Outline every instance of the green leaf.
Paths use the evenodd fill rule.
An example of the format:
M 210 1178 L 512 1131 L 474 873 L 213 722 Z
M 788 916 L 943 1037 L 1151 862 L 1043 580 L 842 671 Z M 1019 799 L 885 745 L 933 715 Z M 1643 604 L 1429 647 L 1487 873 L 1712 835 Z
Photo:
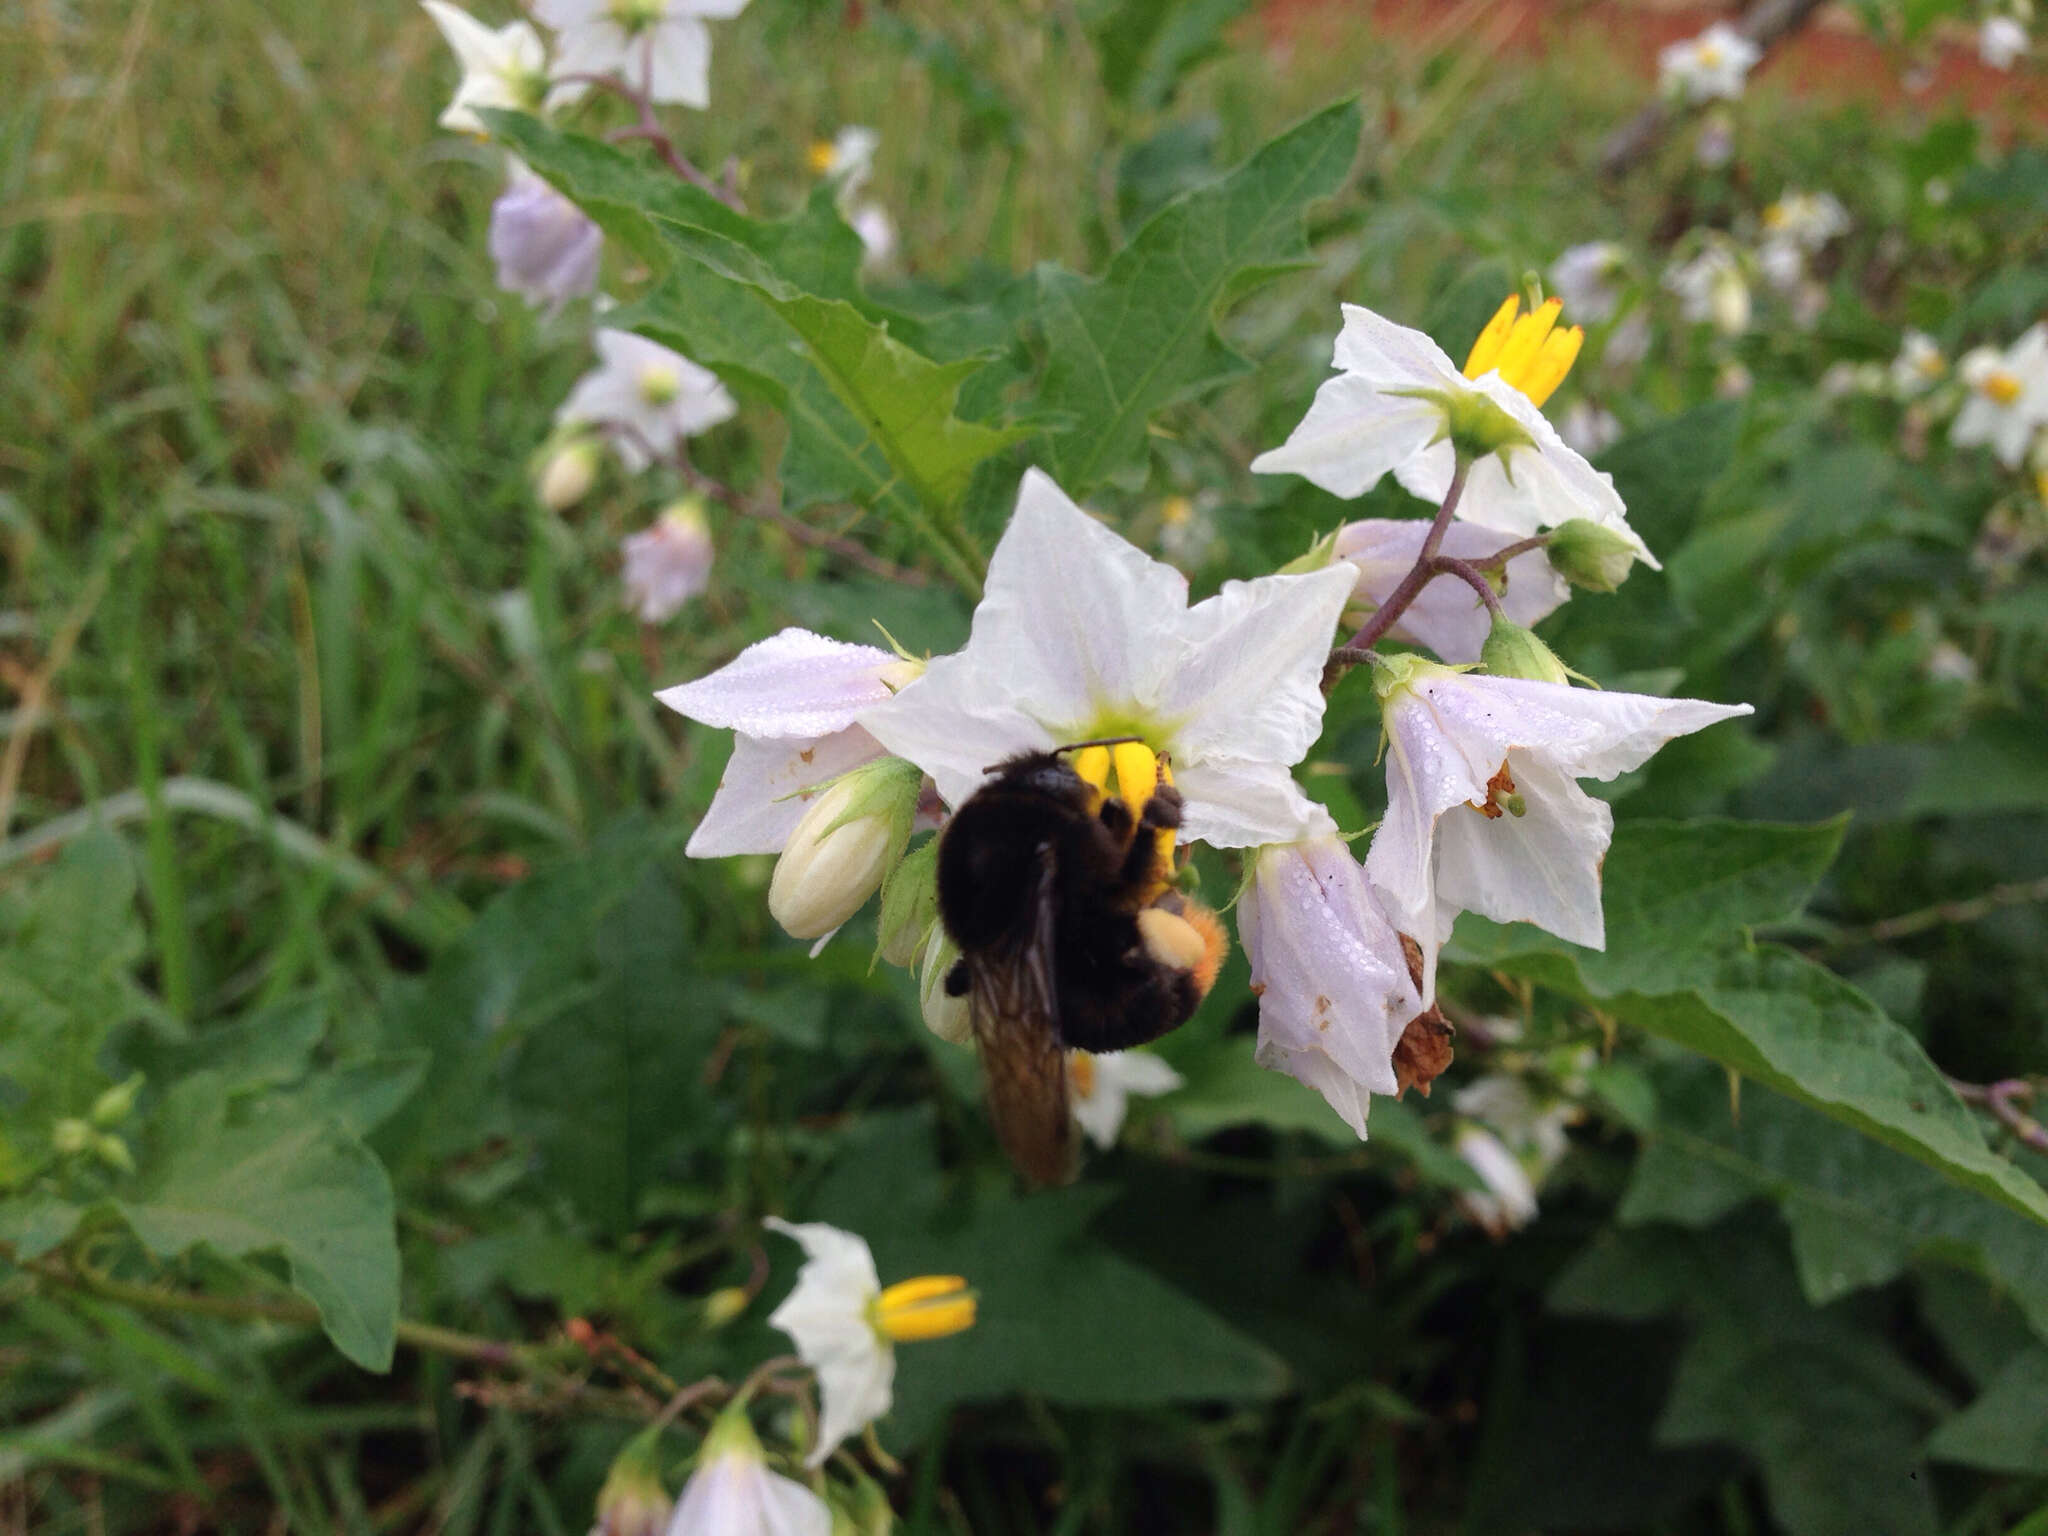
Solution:
M 1291 1377 L 1283 1361 L 1189 1297 L 1092 1238 L 1087 1227 L 1117 1196 L 1112 1186 L 1076 1187 L 1019 1198 L 1002 1189 L 951 1190 L 935 1164 L 929 1115 L 912 1113 L 873 1118 L 843 1139 L 839 1155 L 806 1214 L 857 1232 L 871 1244 L 884 1283 L 922 1273 L 962 1274 L 980 1295 L 977 1323 L 961 1335 L 904 1348 L 899 1355 L 895 1408 L 883 1427 L 890 1436 L 914 1443 L 929 1435 L 950 1405 L 1022 1392 L 1069 1404 L 1143 1406 L 1207 1399 L 1264 1400 L 1286 1391 Z
M 337 1117 L 263 1112 L 243 1123 L 230 1123 L 224 1082 L 212 1073 L 198 1073 L 178 1083 L 162 1110 L 159 1140 L 166 1146 L 160 1170 L 139 1196 L 115 1204 L 143 1244 L 159 1259 L 173 1259 L 202 1244 L 230 1257 L 275 1252 L 286 1259 L 293 1286 L 316 1307 L 329 1338 L 348 1359 L 371 1370 L 388 1370 L 393 1354 L 399 1299 L 399 1267 L 392 1188 L 380 1162 Z
M 5 1097 L 12 1180 L 25 1179 L 49 1160 L 48 1128 L 57 1118 L 84 1116 L 109 1081 L 98 1060 L 110 1031 L 146 1012 L 149 1005 L 130 976 L 144 948 L 143 930 L 134 909 L 135 877 L 126 847 L 110 833 L 99 832 L 72 842 L 54 866 L 29 883 L 7 891 L 0 905 L 0 1095 Z
M 1141 111 L 1155 111 L 1170 99 L 1183 76 L 1197 64 L 1221 50 L 1223 29 L 1249 8 L 1252 0 L 1123 0 L 1093 27 L 1104 89 Z
M 2048 1475 L 2048 1349 L 2036 1344 L 2009 1362 L 1970 1406 L 1940 1425 L 1926 1443 L 1925 1454 L 1934 1459 L 1967 1465 L 1990 1471 L 2033 1476 Z
M 16 1260 L 26 1262 L 42 1257 L 66 1241 L 71 1235 L 84 1213 L 80 1207 L 44 1192 L 33 1192 L 20 1196 L 0 1199 L 0 1243 L 9 1246 Z
M 1047 443 L 1048 467 L 1069 494 L 1082 495 L 1141 455 L 1147 421 L 1156 411 L 1214 389 L 1249 366 L 1216 335 L 1216 311 L 1265 281 L 1308 264 L 1301 220 L 1308 205 L 1341 189 L 1357 151 L 1362 119 L 1355 102 L 1327 109 L 1272 141 L 1231 174 L 1168 205 L 1148 222 L 1096 280 L 1053 268 L 1040 269 L 1040 305 L 1049 361 L 1037 405 L 1074 423 Z
M 1896 1277 L 1917 1260 L 1969 1268 L 2015 1302 L 2035 1329 L 2048 1337 L 2048 1231 L 2000 1203 L 1961 1197 L 1944 1175 L 1785 1097 L 1747 1092 L 1735 1116 L 1719 1072 L 1708 1069 L 1667 1073 L 1661 1078 L 1658 1123 L 1633 1174 L 1618 1215 L 1626 1223 L 1665 1221 L 1700 1227 L 1744 1200 L 1762 1195 L 1777 1202 L 1792 1234 L 1794 1256 L 1804 1292 L 1816 1305 Z
M 1786 947 L 1746 942 L 1730 929 L 1789 918 L 1831 854 L 1840 824 L 1802 828 L 1726 822 L 1625 824 L 1618 829 L 1606 865 L 1607 951 L 1593 953 L 1522 925 L 1500 926 L 1461 916 L 1449 958 L 1532 979 L 1807 1103 L 2035 1220 L 2048 1222 L 2048 1196 L 2036 1182 L 1987 1147 L 1980 1126 L 1913 1038 L 1850 984 Z

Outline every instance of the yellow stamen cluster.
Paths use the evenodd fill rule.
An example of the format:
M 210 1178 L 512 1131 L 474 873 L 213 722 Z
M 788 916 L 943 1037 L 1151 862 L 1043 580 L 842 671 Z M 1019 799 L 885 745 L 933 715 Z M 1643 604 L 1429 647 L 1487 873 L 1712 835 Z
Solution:
M 924 1341 L 962 1332 L 976 1321 L 977 1298 L 961 1276 L 927 1275 L 898 1282 L 882 1290 L 871 1305 L 870 1319 L 878 1334 L 894 1343 Z
M 835 147 L 831 141 L 823 140 L 813 140 L 808 148 L 807 157 L 809 168 L 813 174 L 822 176 L 833 170 L 836 157 Z
M 1553 297 L 1526 315 L 1520 313 L 1520 295 L 1509 295 L 1473 344 L 1463 369 L 1464 377 L 1474 380 L 1490 370 L 1497 370 L 1503 380 L 1521 391 L 1538 408 L 1548 400 L 1569 373 L 1584 342 L 1583 327 L 1557 328 L 1563 302 Z
M 1987 398 L 1999 406 L 2010 406 L 2020 397 L 2023 388 L 2021 380 L 2010 371 L 1996 370 L 1985 375 L 1978 384 L 1979 391 Z
M 1104 797 L 1112 795 L 1122 800 L 1135 818 L 1142 815 L 1145 806 L 1159 786 L 1173 784 L 1169 764 L 1141 742 L 1122 742 L 1112 746 L 1088 746 L 1073 754 L 1072 765 L 1077 775 Z M 1175 846 L 1174 830 L 1163 828 L 1156 831 L 1158 889 L 1163 890 L 1172 877 Z M 1143 895 L 1146 902 L 1158 894 L 1156 890 Z

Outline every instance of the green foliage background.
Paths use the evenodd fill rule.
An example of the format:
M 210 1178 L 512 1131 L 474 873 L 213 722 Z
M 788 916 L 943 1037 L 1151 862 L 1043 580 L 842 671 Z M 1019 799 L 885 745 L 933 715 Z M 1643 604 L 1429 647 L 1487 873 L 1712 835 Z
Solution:
M 1240 0 L 869 7 L 756 3 L 715 38 L 714 106 L 682 129 L 697 162 L 738 161 L 751 219 L 624 154 L 507 120 L 493 127 L 605 223 L 619 315 L 726 375 L 743 418 L 699 444 L 703 469 L 921 574 L 896 586 L 755 519 L 721 514 L 713 589 L 672 626 L 643 630 L 616 595 L 616 543 L 653 511 L 647 489 L 613 482 L 566 516 L 535 504 L 527 461 L 587 355 L 580 319 L 541 320 L 493 289 L 482 237 L 500 153 L 433 129 L 455 70 L 412 6 L 24 6 L 0 13 L 0 658 L 12 692 L 0 777 L 0 1529 L 581 1530 L 612 1454 L 650 1413 L 649 1371 L 586 1351 L 566 1325 L 585 1318 L 673 1380 L 740 1376 L 784 1347 L 764 1321 L 795 1267 L 760 1215 L 832 1220 L 868 1237 L 884 1276 L 957 1271 L 983 1295 L 975 1330 L 903 1353 L 884 1486 L 906 1530 L 1929 1532 L 2048 1531 L 2048 1208 L 2042 1164 L 1947 1085 L 2047 1072 L 2048 616 L 2035 489 L 1869 399 L 1822 397 L 1831 363 L 1888 360 L 1909 323 L 1949 348 L 2010 339 L 2048 304 L 2048 154 L 1955 118 L 1747 100 L 1732 170 L 1696 171 L 1683 144 L 1611 187 L 1590 166 L 1643 84 L 1597 56 L 1520 64 L 1391 46 L 1359 27 L 1272 45 Z M 1659 339 L 1633 378 L 1573 375 L 1628 431 L 1602 458 L 1666 570 L 1566 605 L 1544 635 L 1606 684 L 1755 702 L 1756 719 L 1681 742 L 1616 785 L 1604 955 L 1466 918 L 1445 961 L 1451 996 L 1524 1025 L 1523 1060 L 1591 1041 L 1602 1057 L 1538 1223 L 1498 1245 L 1460 1216 L 1445 1097 L 1378 1103 L 1363 1147 L 1312 1094 L 1252 1064 L 1243 960 L 1161 1053 L 1186 1077 L 1070 1190 L 1020 1199 L 992 1147 L 969 1058 L 920 1027 L 913 985 L 851 934 L 811 960 L 766 917 L 766 859 L 687 863 L 680 848 L 724 765 L 721 735 L 658 713 L 649 696 L 785 624 L 948 649 L 1023 465 L 1039 462 L 1144 543 L 1185 496 L 1212 535 L 1190 560 L 1198 588 L 1276 566 L 1344 517 L 1418 510 L 1389 485 L 1358 508 L 1243 466 L 1295 422 L 1324 373 L 1340 297 L 1424 326 L 1455 354 L 1522 273 L 1595 236 L 1626 241 Z M 1795 186 L 1832 189 L 1857 222 L 1822 268 L 1829 301 L 1810 332 L 1772 308 L 1731 352 L 1675 325 L 1653 274 L 1687 223 L 1737 224 Z M 863 283 L 857 241 L 805 172 L 806 143 L 848 121 L 884 125 L 875 189 L 901 225 L 909 275 Z M 1305 782 L 1352 827 L 1376 815 L 1375 709 L 1358 683 L 1339 690 Z M 1929 670 L 1942 639 L 1976 662 L 1969 683 Z M 1457 1078 L 1510 1054 L 1474 1040 Z M 1732 356 L 1753 386 L 1714 398 Z

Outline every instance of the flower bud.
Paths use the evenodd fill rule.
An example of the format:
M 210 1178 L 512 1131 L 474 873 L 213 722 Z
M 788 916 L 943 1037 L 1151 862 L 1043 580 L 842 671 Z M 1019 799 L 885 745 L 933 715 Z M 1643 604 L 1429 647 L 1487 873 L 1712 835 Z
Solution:
M 555 512 L 565 511 L 586 496 L 594 484 L 599 464 L 598 448 L 594 440 L 586 436 L 578 436 L 558 446 L 547 456 L 536 479 L 536 492 L 543 504 Z
M 750 1306 L 751 1296 L 743 1286 L 729 1286 L 711 1292 L 705 1299 L 703 1305 L 703 1321 L 707 1329 L 715 1331 L 737 1319 Z
M 109 1133 L 95 1133 L 92 1142 L 92 1153 L 103 1165 L 119 1173 L 132 1174 L 135 1170 L 135 1164 L 131 1153 L 124 1139 Z
M 967 1044 L 973 1038 L 968 998 L 948 995 L 944 986 L 945 978 L 961 956 L 941 924 L 934 924 L 926 944 L 919 988 L 921 1018 L 934 1035 L 953 1044 Z
M 932 837 L 907 854 L 888 875 L 883 884 L 877 955 L 890 964 L 907 968 L 915 962 L 927 932 L 936 918 L 936 866 L 938 838 Z
M 770 881 L 768 906 L 776 921 L 795 938 L 816 939 L 828 935 L 850 918 L 874 893 L 907 839 L 922 781 L 921 771 L 903 759 L 887 757 L 857 768 L 835 781 L 814 803 L 791 834 Z
M 672 1503 L 660 1478 L 660 1425 L 654 1425 L 629 1440 L 613 1463 L 598 1496 L 591 1536 L 660 1536 L 672 1516 Z
M 96 1098 L 88 1114 L 92 1125 L 103 1130 L 112 1128 L 128 1117 L 133 1111 L 139 1092 L 145 1081 L 143 1074 L 137 1072 L 125 1081 L 106 1090 Z
M 71 1117 L 57 1120 L 51 1129 L 51 1142 L 53 1149 L 59 1156 L 70 1157 L 84 1152 L 90 1148 L 95 1137 L 94 1129 L 87 1120 Z
M 1481 662 L 1485 671 L 1495 676 L 1541 681 L 1568 686 L 1569 675 L 1554 653 L 1531 631 L 1497 614 L 1481 653 Z
M 1552 532 L 1544 550 L 1553 568 L 1574 586 L 1602 593 L 1614 592 L 1628 575 L 1639 554 L 1637 547 L 1620 533 L 1585 519 L 1570 519 Z

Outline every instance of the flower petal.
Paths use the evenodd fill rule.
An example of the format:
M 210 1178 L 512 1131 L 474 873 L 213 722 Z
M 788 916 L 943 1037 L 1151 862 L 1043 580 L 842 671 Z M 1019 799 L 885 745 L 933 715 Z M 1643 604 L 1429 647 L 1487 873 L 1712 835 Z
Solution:
M 770 1317 L 770 1324 L 790 1336 L 800 1356 L 818 1375 L 822 1403 L 819 1439 L 806 1463 L 821 1466 L 841 1441 L 888 1411 L 893 1381 L 893 1353 L 868 1319 L 868 1306 L 881 1290 L 869 1246 L 855 1234 L 820 1223 L 792 1224 L 771 1216 L 763 1224 L 798 1241 L 808 1255 L 794 1288 Z
M 1174 781 L 1184 797 L 1184 815 L 1180 835 L 1183 841 L 1201 841 L 1218 848 L 1245 847 L 1276 842 L 1289 842 L 1333 829 L 1328 811 L 1305 795 L 1283 764 L 1226 758 L 1211 758 L 1204 762 L 1174 767 Z
M 1389 388 L 1433 388 L 1462 381 L 1462 374 L 1454 362 L 1426 333 L 1391 320 L 1363 306 L 1344 304 L 1341 308 L 1344 324 L 1335 344 L 1333 367 L 1367 376 Z
M 1598 950 L 1605 948 L 1600 871 L 1612 834 L 1612 809 L 1581 790 L 1571 778 L 1522 752 L 1510 753 L 1506 762 L 1526 808 L 1524 815 L 1489 818 L 1464 805 L 1443 813 L 1436 826 L 1436 897 L 1445 908 L 1472 911 L 1495 922 L 1527 921 L 1566 940 Z
M 883 749 L 864 729 L 853 727 L 818 738 L 757 738 L 739 734 L 711 805 L 686 844 L 686 855 L 701 858 L 782 852 L 819 785 L 883 754 Z
M 1197 763 L 1213 755 L 1256 759 L 1287 765 L 1299 762 L 1320 734 L 1325 702 L 1320 683 L 1337 622 L 1355 584 L 1348 569 L 1334 565 L 1318 572 L 1227 582 L 1217 594 L 1188 610 L 1177 627 L 1181 653 L 1155 703 L 1163 717 L 1180 721 L 1171 738 L 1176 762 Z
M 671 709 L 706 724 L 733 729 L 754 737 L 818 737 L 847 729 L 863 711 L 892 697 L 881 676 L 896 660 L 891 654 L 875 647 L 841 642 L 798 628 L 789 628 L 746 648 L 728 664 L 699 679 L 657 692 L 656 698 Z
M 1391 630 L 1391 637 L 1425 645 L 1448 663 L 1476 662 L 1492 625 L 1489 613 L 1475 592 L 1458 579 L 1440 576 L 1427 584 Z M 1335 554 L 1358 569 L 1356 596 L 1376 606 L 1382 604 L 1416 560 L 1431 524 L 1418 519 L 1369 519 L 1347 525 L 1337 536 Z M 1571 596 L 1569 584 L 1553 569 L 1541 548 L 1512 557 L 1507 563 L 1502 609 L 1511 621 L 1529 628 L 1546 617 Z M 1447 528 L 1440 552 L 1462 560 L 1484 559 L 1517 540 L 1514 534 L 1456 520 Z
M 1257 474 L 1296 473 L 1333 495 L 1348 499 L 1362 495 L 1391 470 L 1396 472 L 1422 454 L 1444 425 L 1445 410 L 1433 401 L 1385 393 L 1377 380 L 1347 372 L 1329 380 L 1319 388 L 1308 412 L 1281 446 L 1258 455 L 1249 466 Z M 1447 442 L 1441 445 L 1447 462 L 1452 454 Z
M 710 34 L 701 22 L 687 15 L 672 15 L 650 29 L 644 46 L 650 52 L 649 95 L 654 102 L 673 102 L 701 109 L 709 105 Z
M 1323 1052 L 1315 1049 L 1291 1050 L 1273 1041 L 1262 1039 L 1256 1048 L 1255 1059 L 1260 1066 L 1286 1073 L 1322 1095 L 1329 1104 L 1361 1140 L 1366 1139 L 1370 1095 L 1366 1088 L 1354 1080 Z

